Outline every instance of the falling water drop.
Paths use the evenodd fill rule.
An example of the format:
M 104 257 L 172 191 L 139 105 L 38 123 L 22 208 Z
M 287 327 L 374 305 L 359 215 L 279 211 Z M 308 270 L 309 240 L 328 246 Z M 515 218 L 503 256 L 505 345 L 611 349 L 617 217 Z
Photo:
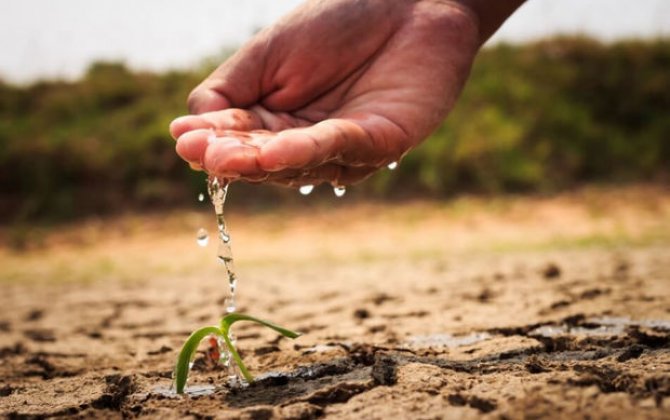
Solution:
M 197 244 L 201 247 L 206 247 L 208 243 L 209 239 L 208 231 L 203 228 L 201 228 L 197 231 L 196 240 Z
M 394 170 L 398 167 L 398 163 L 399 162 L 395 161 L 388 164 L 387 167 L 390 170 Z
M 333 188 L 334 193 L 338 198 L 344 196 L 346 192 L 346 187 L 342 186 L 337 186 Z
M 204 200 L 204 194 L 202 193 L 201 192 L 198 196 L 198 200 L 199 202 L 203 202 Z
M 226 309 L 227 313 L 232 313 L 236 311 L 236 304 L 235 297 L 232 295 L 226 299 Z
M 314 185 L 308 184 L 309 185 L 304 185 L 299 188 L 300 195 L 301 194 L 305 196 L 309 195 L 313 190 L 314 189 Z
M 216 337 L 219 351 L 219 363 L 227 367 L 230 363 L 230 358 L 231 356 L 228 350 L 228 348 L 224 340 L 224 339 L 219 336 Z

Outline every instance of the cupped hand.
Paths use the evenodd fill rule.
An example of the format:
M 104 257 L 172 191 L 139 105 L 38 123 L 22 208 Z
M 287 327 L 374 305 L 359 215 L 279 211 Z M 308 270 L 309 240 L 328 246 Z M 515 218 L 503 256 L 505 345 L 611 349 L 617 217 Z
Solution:
M 259 182 L 264 181 L 293 185 L 315 184 L 323 181 L 342 186 L 363 179 L 379 168 L 399 159 L 437 127 L 451 108 L 462 88 L 479 45 L 477 19 L 471 11 L 454 1 L 422 0 L 310 0 L 274 25 L 259 33 L 218 68 L 191 93 L 188 103 L 191 115 L 176 118 L 170 127 L 179 155 L 197 169 L 202 169 L 215 176 Z

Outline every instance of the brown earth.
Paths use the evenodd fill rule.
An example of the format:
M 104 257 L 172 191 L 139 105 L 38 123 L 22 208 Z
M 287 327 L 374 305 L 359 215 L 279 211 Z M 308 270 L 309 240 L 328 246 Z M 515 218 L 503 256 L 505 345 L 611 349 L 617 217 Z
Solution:
M 239 350 L 258 382 L 242 389 L 229 384 L 226 369 L 208 366 L 200 352 L 189 382 L 204 394 L 180 397 L 168 393 L 171 372 L 180 346 L 192 329 L 217 322 L 226 293 L 213 244 L 202 250 L 195 245 L 194 233 L 201 224 L 212 229 L 210 212 L 129 216 L 112 220 L 91 220 L 78 226 L 28 233 L 28 251 L 12 249 L 17 232 L 4 228 L 0 253 L 0 415 L 13 418 L 72 417 L 252 418 L 667 418 L 670 411 L 670 191 L 654 186 L 588 189 L 553 197 L 462 198 L 446 203 L 406 203 L 396 206 L 347 203 L 346 198 L 327 205 L 252 215 L 233 212 L 229 218 L 240 277 L 238 301 L 241 310 L 306 333 L 294 342 L 253 324 L 235 324 Z

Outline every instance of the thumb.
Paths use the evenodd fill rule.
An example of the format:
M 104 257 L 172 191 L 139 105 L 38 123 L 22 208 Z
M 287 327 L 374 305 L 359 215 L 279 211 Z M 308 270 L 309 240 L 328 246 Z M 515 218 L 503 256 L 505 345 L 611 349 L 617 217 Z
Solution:
M 265 61 L 265 49 L 262 43 L 255 38 L 235 53 L 222 64 L 199 85 L 191 92 L 188 98 L 188 108 L 190 113 L 197 114 L 231 108 L 246 108 L 258 102 L 261 96 L 262 77 Z

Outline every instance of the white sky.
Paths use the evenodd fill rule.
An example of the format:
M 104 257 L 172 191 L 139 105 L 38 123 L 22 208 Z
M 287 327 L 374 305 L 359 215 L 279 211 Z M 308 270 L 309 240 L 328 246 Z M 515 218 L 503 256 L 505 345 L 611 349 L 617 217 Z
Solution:
M 93 60 L 123 60 L 134 68 L 159 70 L 192 66 L 230 46 L 239 45 L 258 28 L 267 25 L 297 5 L 300 0 L 0 0 L 0 78 L 15 82 L 28 82 L 37 78 L 78 77 Z M 504 26 L 491 42 L 507 41 L 521 42 L 560 33 L 584 33 L 607 41 L 633 37 L 670 37 L 670 0 L 529 0 Z

